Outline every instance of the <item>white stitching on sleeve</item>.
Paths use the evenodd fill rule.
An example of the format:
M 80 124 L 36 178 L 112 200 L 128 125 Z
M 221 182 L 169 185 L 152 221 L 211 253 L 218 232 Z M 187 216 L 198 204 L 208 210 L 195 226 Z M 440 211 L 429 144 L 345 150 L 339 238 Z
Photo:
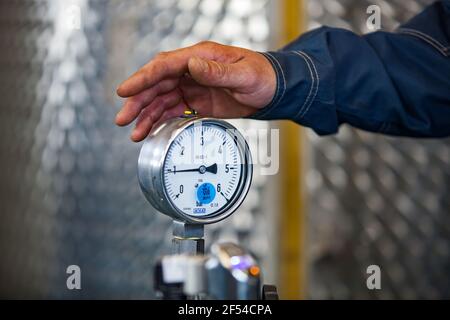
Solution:
M 283 79 L 283 91 L 279 99 L 281 101 L 284 96 L 284 95 L 286 91 L 287 86 L 285 74 L 283 69 L 281 65 L 277 59 L 271 54 L 267 52 L 268 55 L 273 58 L 278 65 L 281 71 Z
M 310 61 L 312 65 L 313 66 L 317 81 L 316 85 L 315 90 L 314 96 L 313 96 L 309 105 L 302 115 L 300 116 L 302 117 L 306 115 L 314 101 L 317 95 L 319 89 L 320 81 L 320 77 L 319 75 L 315 64 L 311 57 L 305 52 L 299 52 L 305 55 Z
M 447 47 L 438 41 L 438 40 L 427 34 L 418 30 L 409 28 L 401 28 L 398 30 L 403 31 L 404 31 L 416 33 L 421 35 L 433 42 L 444 50 L 448 50 L 450 47 Z
M 302 106 L 299 110 L 295 116 L 295 118 L 300 117 L 301 117 L 301 115 L 305 109 L 308 102 L 312 94 L 315 82 L 315 78 L 313 74 L 311 66 L 309 62 L 304 55 L 303 55 L 299 52 L 295 51 L 293 52 L 301 57 L 302 57 L 307 65 L 310 72 L 311 80 L 311 84 L 309 93 L 304 102 Z
M 436 49 L 442 54 L 447 57 L 449 55 L 448 51 L 450 47 L 446 47 L 440 43 L 440 42 L 428 35 L 424 33 L 417 30 L 406 28 L 401 28 L 397 31 L 400 33 L 418 37 L 419 38 L 431 45 Z
M 305 116 L 309 110 L 315 99 L 317 95 L 319 88 L 320 82 L 320 78 L 316 67 L 314 62 L 308 54 L 302 51 L 298 51 L 298 54 L 305 58 L 306 57 L 309 61 L 313 67 L 317 82 L 312 84 L 312 90 L 314 87 L 314 93 L 310 101 L 309 101 L 307 106 L 299 116 L 301 118 Z

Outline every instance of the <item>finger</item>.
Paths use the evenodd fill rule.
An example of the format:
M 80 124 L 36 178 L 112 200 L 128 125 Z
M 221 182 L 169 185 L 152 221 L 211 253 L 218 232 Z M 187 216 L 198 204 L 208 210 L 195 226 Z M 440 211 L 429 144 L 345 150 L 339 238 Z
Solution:
M 169 79 L 163 81 L 152 87 L 143 91 L 137 95 L 128 98 L 123 107 L 116 116 L 116 124 L 122 126 L 127 125 L 133 121 L 139 114 L 143 108 L 151 103 L 158 95 L 163 94 L 172 90 L 177 87 L 179 80 L 177 79 Z
M 159 54 L 146 65 L 133 75 L 122 83 L 117 90 L 117 94 L 122 97 L 128 97 L 136 94 L 154 85 L 165 78 L 172 77 L 180 77 L 188 71 L 188 62 L 191 57 L 195 56 L 199 56 L 205 59 L 224 61 L 234 61 L 240 58 L 239 53 L 240 51 L 235 48 L 224 46 L 216 43 L 208 42 L 203 42 L 193 46 Z
M 163 113 L 159 120 L 154 124 L 157 125 L 172 118 L 178 117 L 183 115 L 185 110 L 186 110 L 187 105 L 182 101 L 177 105 L 169 109 L 166 109 Z
M 246 104 L 241 103 L 233 97 L 237 94 L 229 93 L 227 89 L 210 88 L 202 86 L 193 82 L 188 79 L 181 79 L 179 87 L 183 95 L 183 99 L 187 104 L 188 106 L 196 110 L 202 116 L 211 116 L 219 118 L 237 118 L 253 114 L 257 109 Z
M 136 94 L 152 86 L 166 78 L 172 78 L 181 76 L 187 72 L 187 62 L 195 50 L 194 46 L 169 52 L 159 54 L 147 64 L 122 83 L 117 90 L 117 94 L 122 97 L 128 97 Z
M 209 95 L 210 89 L 210 88 L 204 86 L 199 84 L 194 80 L 186 77 L 184 77 L 180 79 L 179 87 L 182 93 L 184 98 L 200 97 L 199 98 Z
M 178 90 L 174 90 L 166 94 L 158 97 L 151 103 L 151 104 L 144 108 L 137 119 L 136 126 L 132 133 L 131 138 L 133 141 L 137 142 L 141 141 L 148 135 L 152 128 L 153 124 L 157 122 L 160 118 L 165 110 L 173 107 L 180 103 L 182 99 L 180 92 Z
M 255 73 L 250 71 L 246 63 L 239 62 L 233 63 L 225 63 L 204 59 L 196 56 L 189 59 L 188 64 L 189 73 L 194 80 L 200 84 L 206 86 L 236 89 L 240 89 L 248 87 L 250 81 L 253 81 Z
M 211 99 L 211 89 L 198 84 L 193 80 L 183 81 L 183 79 L 180 83 L 179 87 L 183 97 L 184 102 L 191 108 L 196 110 L 201 116 L 211 116 L 214 105 Z

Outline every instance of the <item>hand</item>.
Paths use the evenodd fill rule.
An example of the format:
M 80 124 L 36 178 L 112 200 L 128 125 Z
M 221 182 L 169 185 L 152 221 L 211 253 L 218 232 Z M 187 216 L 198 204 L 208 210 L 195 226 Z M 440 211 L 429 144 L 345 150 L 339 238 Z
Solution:
M 125 126 L 137 119 L 135 128 L 130 138 L 136 142 L 143 140 L 149 133 L 152 127 L 159 122 L 182 115 L 188 106 L 196 110 L 200 116 L 209 116 L 219 118 L 236 118 L 248 116 L 270 103 L 275 93 L 276 85 L 276 77 L 274 69 L 270 63 L 262 54 L 246 49 L 218 44 L 211 42 L 202 42 L 193 46 L 159 54 L 119 86 L 117 93 L 120 97 L 127 98 L 122 108 L 116 117 L 116 125 Z

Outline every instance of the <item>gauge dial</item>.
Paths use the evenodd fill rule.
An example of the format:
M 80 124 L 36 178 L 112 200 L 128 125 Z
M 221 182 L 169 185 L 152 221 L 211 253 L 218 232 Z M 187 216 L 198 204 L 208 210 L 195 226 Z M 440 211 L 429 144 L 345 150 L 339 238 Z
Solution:
M 232 214 L 244 200 L 250 187 L 253 170 L 250 151 L 246 142 L 240 132 L 230 124 L 222 120 L 192 117 L 172 119 L 162 124 L 153 130 L 142 147 L 138 162 L 138 177 L 141 188 L 148 201 L 159 211 L 177 220 L 192 223 L 204 224 L 217 222 Z
M 240 185 L 242 175 L 244 155 L 236 140 L 232 130 L 228 130 L 222 126 L 204 121 L 195 125 L 191 125 L 175 138 L 168 150 L 163 169 L 163 181 L 169 199 L 174 207 L 186 214 L 199 217 L 211 215 L 227 207 L 235 197 Z

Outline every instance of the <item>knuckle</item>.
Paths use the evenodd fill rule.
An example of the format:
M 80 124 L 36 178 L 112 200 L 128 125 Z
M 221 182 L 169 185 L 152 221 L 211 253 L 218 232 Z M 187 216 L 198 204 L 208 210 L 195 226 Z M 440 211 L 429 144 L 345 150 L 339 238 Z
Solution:
M 166 58 L 164 59 L 160 59 L 162 60 L 155 61 L 154 67 L 152 71 L 155 72 L 161 72 L 159 73 L 164 74 L 168 71 L 169 67 L 169 63 L 167 59 Z M 152 72 L 148 73 L 151 75 L 152 75 Z
M 150 106 L 151 107 L 157 106 L 162 104 L 163 102 L 161 96 L 156 97 L 151 103 Z M 152 108 L 148 108 L 150 109 Z M 149 111 L 150 113 L 150 110 Z
M 223 77 L 228 73 L 228 69 L 227 65 L 226 65 L 212 61 L 211 63 L 213 64 L 214 68 L 214 73 L 219 77 Z
M 168 104 L 172 100 L 172 96 L 170 94 L 166 94 L 168 95 L 160 96 L 158 99 L 158 104 L 164 105 Z
M 144 98 L 142 94 L 139 94 L 134 96 L 130 98 L 129 99 L 129 104 L 133 106 L 134 105 L 141 105 L 143 103 L 144 99 Z
M 205 41 L 201 41 L 197 43 L 197 46 L 202 47 L 208 46 L 210 43 L 210 41 L 204 40 Z
M 202 41 L 197 44 L 197 46 L 198 46 L 205 49 L 212 49 L 216 47 L 217 45 L 218 44 L 212 41 L 206 40 L 204 41 Z
M 140 80 L 141 84 L 139 85 L 145 86 L 150 80 L 151 73 L 150 70 L 149 65 L 146 65 L 139 70 L 136 75 L 137 75 Z
M 169 55 L 171 53 L 164 51 L 159 52 L 156 56 L 155 59 L 162 60 L 166 59 Z
M 146 86 L 151 80 L 151 73 L 146 70 L 142 70 L 141 75 L 142 81 L 142 83 L 143 81 L 142 86 Z
M 178 96 L 177 92 L 173 91 L 174 92 L 171 92 L 162 96 L 157 97 L 158 101 L 157 103 L 163 105 L 168 105 L 172 103 L 178 98 Z
M 149 120 L 150 123 L 153 123 L 154 121 L 154 116 L 152 112 L 149 112 L 147 116 Z

